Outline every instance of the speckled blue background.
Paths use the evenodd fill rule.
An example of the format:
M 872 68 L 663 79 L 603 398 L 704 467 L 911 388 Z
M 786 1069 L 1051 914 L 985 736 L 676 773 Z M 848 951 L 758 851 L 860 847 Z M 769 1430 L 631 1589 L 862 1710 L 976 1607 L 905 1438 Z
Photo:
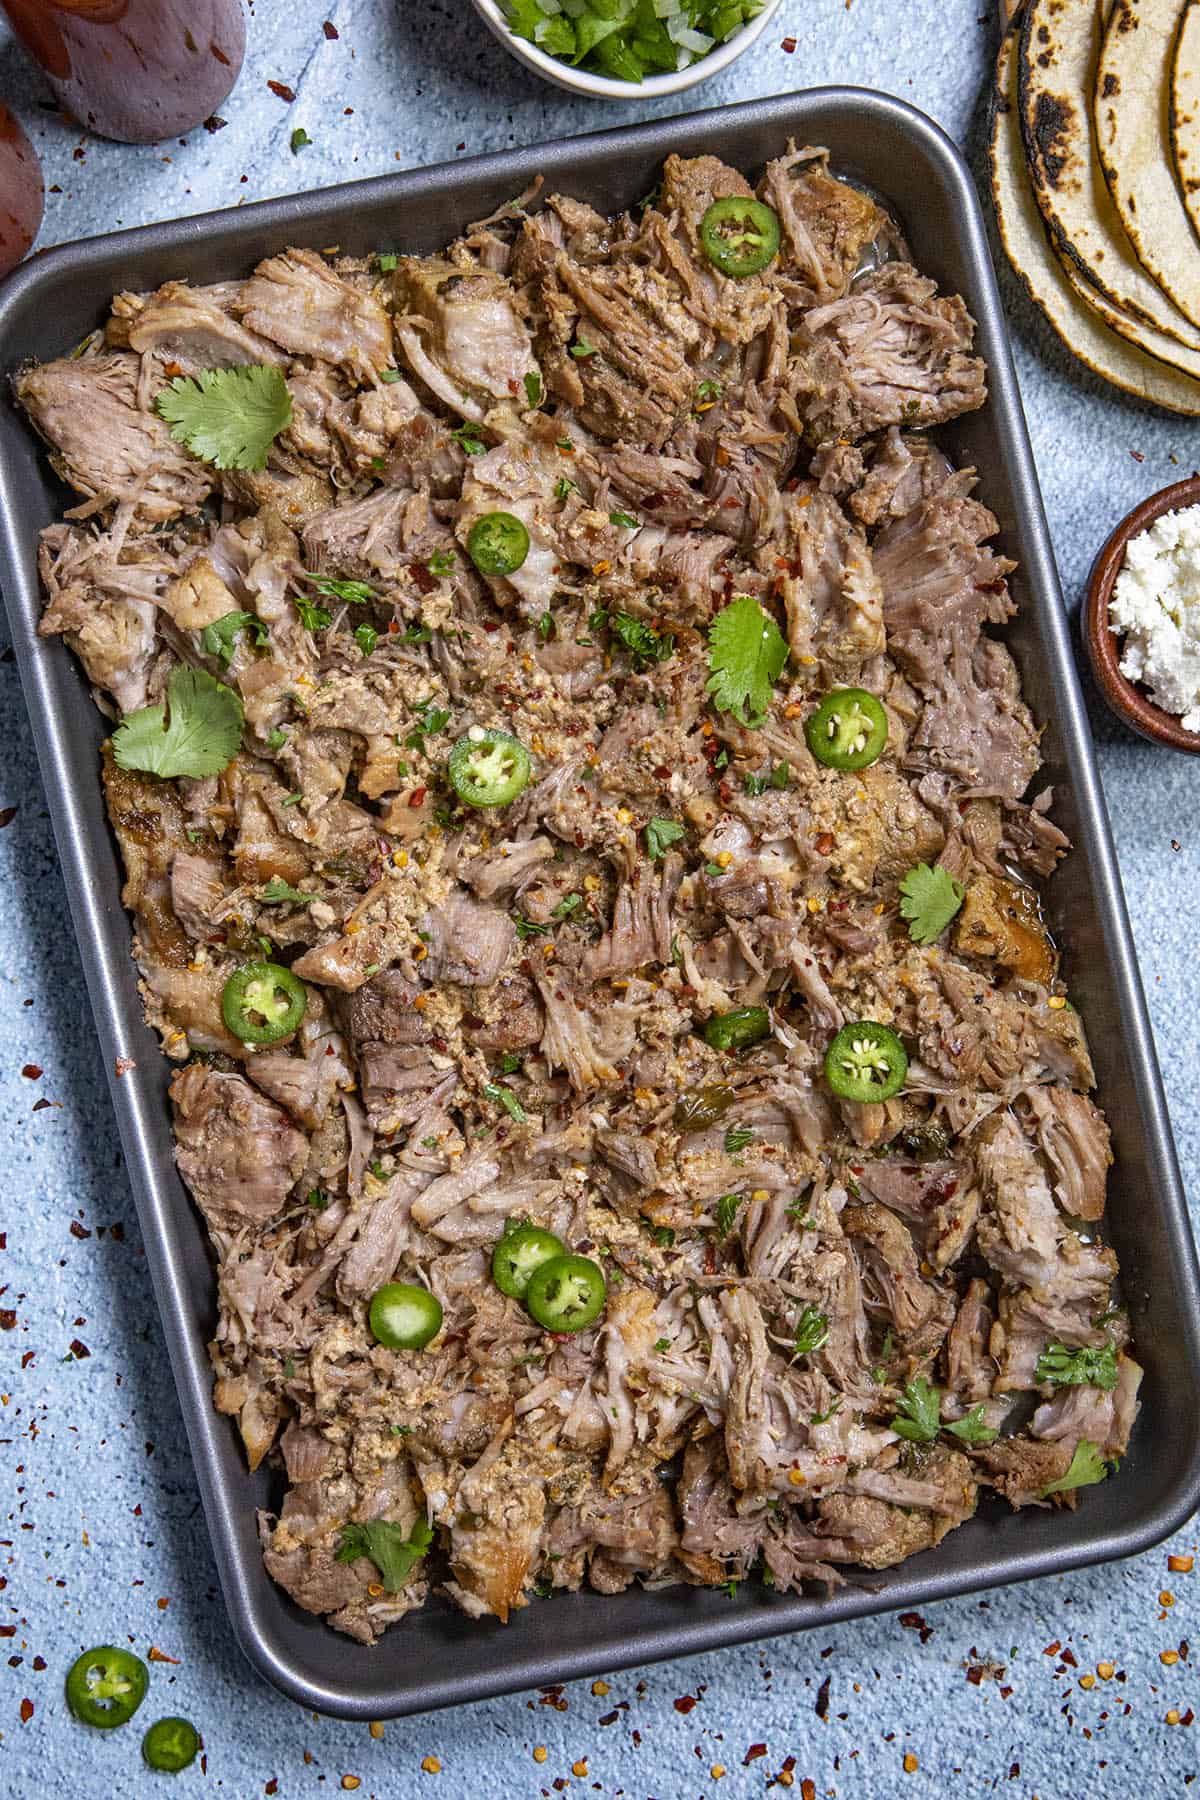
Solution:
M 1200 1771 L 1195 1664 L 1159 1661 L 1190 1635 L 1200 1574 L 1169 1574 L 1166 1555 L 1195 1551 L 1195 1528 L 1133 1562 L 927 1609 L 923 1632 L 892 1617 L 623 1675 L 597 1669 L 612 1691 L 578 1682 L 559 1695 L 521 1697 L 386 1726 L 385 1735 L 307 1714 L 263 1685 L 244 1665 L 224 1616 L 109 1106 L 15 671 L 7 649 L 0 660 L 0 1157 L 0 1304 L 17 1318 L 0 1336 L 0 1577 L 0 1796 L 72 1800 L 159 1792 L 165 1780 L 141 1769 L 135 1728 L 103 1737 L 72 1724 L 61 1697 L 62 1673 L 81 1647 L 108 1639 L 162 1652 L 142 1718 L 182 1711 L 203 1730 L 207 1761 L 179 1779 L 180 1790 L 294 1797 L 351 1788 L 365 1797 L 597 1794 L 641 1800 L 743 1800 L 773 1787 L 850 1800 L 999 1793 L 1020 1800 L 1182 1795 Z M 466 0 L 257 0 L 246 67 L 219 130 L 141 150 L 88 139 L 44 105 L 45 86 L 0 24 L 0 96 L 19 110 L 39 149 L 48 185 L 45 243 L 686 108 L 574 102 L 527 77 L 481 30 Z M 1095 731 L 1180 1151 L 1197 1202 L 1197 818 L 1200 764 L 1137 743 L 1094 708 Z M 757 48 L 693 97 L 702 106 L 832 81 L 880 87 L 922 106 L 975 155 L 995 24 L 985 0 L 788 0 Z M 1124 403 L 1073 366 L 1007 280 L 1018 368 L 1065 589 L 1074 608 L 1095 549 L 1130 505 L 1200 463 L 1197 429 Z M 297 156 L 288 147 L 297 125 L 314 141 Z M 267 89 L 272 79 L 296 91 L 290 106 Z

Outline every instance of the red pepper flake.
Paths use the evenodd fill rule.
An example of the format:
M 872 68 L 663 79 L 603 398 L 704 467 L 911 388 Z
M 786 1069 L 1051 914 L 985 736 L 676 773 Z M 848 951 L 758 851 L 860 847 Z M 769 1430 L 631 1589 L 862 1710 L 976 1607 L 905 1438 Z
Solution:
M 135 1069 L 137 1065 L 134 1059 L 126 1057 L 119 1057 L 115 1059 L 114 1070 L 116 1077 L 120 1078 Z
M 33 1657 L 32 1666 L 33 1670 L 37 1672 L 43 1672 L 48 1667 L 46 1660 L 40 1655 Z
M 325 20 L 323 23 L 323 33 L 327 40 L 334 41 L 338 40 L 340 35 L 338 30 L 331 20 Z
M 21 1073 L 23 1077 L 32 1080 L 39 1080 L 44 1072 L 41 1066 L 33 1063 L 28 1063 L 22 1067 Z
M 1043 1655 L 1050 1656 L 1057 1656 L 1062 1648 L 1060 1640 L 1055 1640 L 1043 1650 Z
M 54 1104 L 44 1097 L 38 1099 L 34 1104 L 32 1111 L 35 1112 L 49 1108 Z
M 815 839 L 814 848 L 817 854 L 824 857 L 830 856 L 836 845 L 836 840 L 833 834 L 824 831 Z
M 264 1794 L 268 1796 L 275 1796 L 278 1792 L 278 1779 L 273 1777 L 264 1784 Z
M 21 1719 L 23 1723 L 27 1723 L 32 1719 L 35 1710 L 33 1702 L 27 1696 L 21 1699 L 19 1711 Z
M 1077 1659 L 1069 1647 L 1062 1649 L 1061 1658 L 1063 1663 L 1075 1670 L 1078 1666 Z
M 12 1309 L 0 1309 L 0 1330 L 8 1331 L 14 1329 L 17 1323 L 17 1312 Z
M 108 1228 L 110 1237 L 115 1241 L 119 1243 L 124 1243 L 124 1226 L 119 1222 L 113 1222 Z
M 1139 464 L 1144 463 L 1145 457 L 1143 453 L 1131 449 L 1130 454 L 1132 459 Z
M 0 1637 L 9 1638 L 15 1637 L 16 1631 L 16 1625 L 8 1625 L 0 1626 Z
M 598 1720 L 598 1725 L 604 1727 L 610 1726 L 617 1722 L 620 1716 L 619 1711 L 614 1710 L 602 1716 Z
M 789 36 L 782 40 L 781 47 L 785 53 L 790 55 L 795 53 L 797 46 L 797 40 L 793 37 Z
M 816 1788 L 814 1783 L 811 1778 L 805 1777 L 801 1783 L 801 1800 L 816 1800 Z
M 34 1350 L 29 1350 L 22 1354 L 20 1368 L 25 1369 L 34 1361 L 36 1354 Z
M 749 1746 L 743 1761 L 743 1766 L 748 1766 L 753 1762 L 767 1755 L 767 1745 L 763 1743 L 756 1743 Z
M 828 1716 L 830 1701 L 831 1678 L 826 1676 L 819 1688 L 815 1705 L 815 1712 L 820 1719 L 826 1720 Z
M 77 1220 L 71 1220 L 69 1224 L 69 1230 L 72 1236 L 82 1241 L 90 1238 L 93 1234 Z
M 918 1612 L 913 1611 L 899 1614 L 899 1622 L 902 1627 L 917 1631 L 922 1644 L 926 1643 L 932 1635 L 932 1629 Z
M 294 90 L 287 84 L 273 80 L 268 80 L 267 85 L 270 91 L 287 104 L 294 103 L 296 96 Z
M 0 808 L 0 829 L 7 827 L 12 821 L 19 809 L 16 805 Z
M 80 1339 L 76 1338 L 71 1341 L 70 1350 L 77 1360 L 81 1360 L 89 1358 L 91 1353 L 87 1346 Z
M 415 810 L 420 808 L 424 803 L 427 793 L 427 786 L 421 785 L 412 791 L 407 802 L 409 808 Z
M 685 1716 L 693 1710 L 698 1701 L 699 1695 L 686 1694 L 675 1699 L 673 1703 L 675 1710 Z
M 170 1656 L 155 1646 L 151 1646 L 148 1652 L 148 1658 L 151 1662 L 171 1664 L 177 1666 L 180 1660 Z

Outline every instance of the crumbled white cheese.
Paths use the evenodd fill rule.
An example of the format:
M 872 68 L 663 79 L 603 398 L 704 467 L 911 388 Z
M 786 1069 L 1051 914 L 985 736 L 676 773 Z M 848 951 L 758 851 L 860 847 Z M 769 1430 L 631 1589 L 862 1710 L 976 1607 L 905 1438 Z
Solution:
M 1185 729 L 1200 733 L 1200 505 L 1164 514 L 1149 527 L 1130 540 L 1110 601 L 1109 621 L 1114 632 L 1125 635 L 1120 669 L 1129 680 L 1145 685 L 1154 704 L 1180 717 Z

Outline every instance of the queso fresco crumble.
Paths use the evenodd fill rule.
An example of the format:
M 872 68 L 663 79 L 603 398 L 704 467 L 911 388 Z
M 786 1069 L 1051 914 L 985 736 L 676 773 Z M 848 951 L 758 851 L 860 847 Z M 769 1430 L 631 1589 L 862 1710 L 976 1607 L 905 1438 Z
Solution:
M 1180 717 L 1185 729 L 1200 732 L 1200 505 L 1166 513 L 1130 541 L 1110 602 L 1109 621 L 1113 631 L 1125 636 L 1120 668 L 1128 678 L 1145 686 L 1155 704 Z

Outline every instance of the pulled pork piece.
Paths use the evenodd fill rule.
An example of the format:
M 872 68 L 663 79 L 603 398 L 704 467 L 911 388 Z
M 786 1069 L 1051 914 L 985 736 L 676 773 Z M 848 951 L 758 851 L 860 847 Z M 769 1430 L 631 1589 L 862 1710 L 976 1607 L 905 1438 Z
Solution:
M 929 426 L 981 407 L 987 396 L 983 362 L 969 355 L 975 325 L 959 297 L 936 299 L 937 285 L 904 263 L 890 263 L 859 281 L 848 294 L 807 311 L 798 330 L 792 375 L 797 408 L 811 442 L 817 447 L 842 438 L 855 441 L 873 431 L 890 425 Z
M 261 262 L 234 302 L 233 309 L 248 328 L 294 355 L 307 355 L 339 367 L 352 380 L 368 384 L 392 362 L 392 330 L 390 317 L 376 298 L 339 277 L 320 254 L 306 250 L 292 250 Z
M 786 155 L 768 163 L 758 194 L 778 213 L 782 235 L 779 272 L 790 304 L 806 309 L 843 297 L 858 269 L 869 246 L 887 234 L 891 223 L 870 195 L 829 173 L 827 151 L 807 147 L 797 150 L 790 144 Z
M 242 1075 L 220 1073 L 193 1063 L 175 1076 L 170 1089 L 174 1105 L 178 1164 L 182 1174 L 211 1227 L 220 1233 L 273 1218 L 283 1207 L 308 1158 L 308 1142 L 280 1107 L 262 1096 Z
M 156 413 L 138 404 L 139 357 L 121 352 L 40 364 L 18 377 L 15 390 L 22 407 L 51 448 L 51 460 L 60 476 L 98 508 L 128 501 L 138 519 L 148 525 L 165 522 L 199 507 L 213 489 L 213 474 L 174 440 L 167 424 Z
M 1090 1222 L 1103 1217 L 1107 1171 L 1112 1162 L 1111 1135 L 1105 1118 L 1088 1098 L 1061 1087 L 1037 1087 L 1028 1089 L 1024 1097 L 1033 1115 L 1039 1144 L 1059 1178 L 1054 1191 L 1064 1211 Z
M 789 649 L 805 668 L 817 664 L 822 680 L 832 686 L 857 685 L 865 663 L 885 649 L 882 590 L 873 570 L 871 553 L 861 532 L 847 519 L 835 499 L 806 485 L 785 503 L 782 531 L 758 551 L 758 567 L 775 578 L 775 587 L 786 607 Z
M 481 422 L 490 407 L 500 402 L 524 406 L 530 403 L 524 388 L 525 378 L 538 375 L 529 336 L 515 306 L 510 283 L 488 270 L 465 268 L 437 258 L 403 258 L 398 265 L 392 283 L 398 314 L 396 337 L 409 368 L 440 399 L 465 418 Z

